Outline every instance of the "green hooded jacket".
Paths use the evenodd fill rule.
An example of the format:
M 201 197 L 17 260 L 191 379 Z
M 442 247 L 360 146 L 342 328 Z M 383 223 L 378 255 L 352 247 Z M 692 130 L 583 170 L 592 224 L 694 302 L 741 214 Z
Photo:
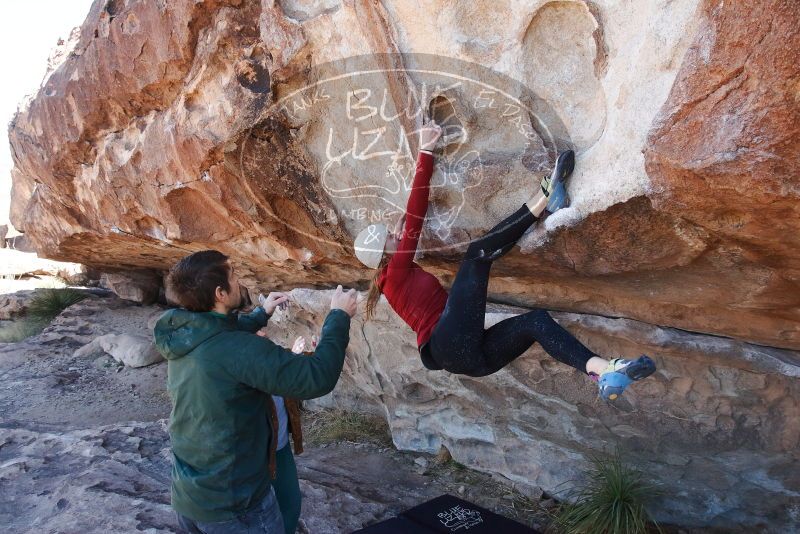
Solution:
M 261 503 L 270 488 L 268 465 L 269 440 L 274 436 L 268 416 L 268 397 L 272 394 L 301 399 L 311 399 L 327 394 L 335 387 L 342 369 L 349 336 L 350 316 L 341 309 L 331 310 L 324 323 L 319 341 L 313 356 L 299 356 L 254 333 L 267 324 L 269 316 L 261 307 L 248 314 L 222 314 L 215 312 L 192 312 L 181 308 L 168 310 L 159 319 L 154 328 L 155 345 L 168 362 L 168 389 L 172 402 L 169 430 L 173 456 L 171 496 L 173 509 L 194 521 L 211 522 L 229 520 Z

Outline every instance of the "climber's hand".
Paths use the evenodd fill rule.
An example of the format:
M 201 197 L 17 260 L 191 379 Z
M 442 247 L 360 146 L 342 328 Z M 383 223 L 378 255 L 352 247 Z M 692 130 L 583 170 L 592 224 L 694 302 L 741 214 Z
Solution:
M 420 149 L 433 150 L 439 138 L 442 134 L 442 127 L 437 124 L 433 121 L 431 121 L 421 127 L 420 134 Z
M 332 296 L 331 303 L 331 309 L 340 309 L 346 312 L 350 317 L 354 316 L 357 310 L 357 305 L 358 303 L 356 289 L 350 289 L 347 293 L 343 292 L 342 286 L 339 285 Z
M 261 306 L 270 316 L 279 305 L 283 309 L 287 307 L 288 305 L 289 296 L 285 293 L 279 292 L 270 292 L 266 297 L 260 293 L 258 299 Z

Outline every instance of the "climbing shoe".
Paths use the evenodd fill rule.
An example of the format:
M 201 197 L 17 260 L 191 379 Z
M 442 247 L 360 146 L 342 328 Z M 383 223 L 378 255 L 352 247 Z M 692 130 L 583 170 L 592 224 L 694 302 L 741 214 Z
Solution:
M 611 361 L 606 369 L 600 375 L 598 382 L 600 397 L 607 401 L 612 401 L 617 399 L 632 382 L 640 380 L 652 374 L 656 369 L 655 364 L 652 359 L 645 355 L 641 355 L 637 360 L 629 360 L 618 358 Z
M 575 158 L 574 151 L 569 150 L 560 153 L 558 157 L 554 168 L 550 176 L 543 178 L 541 185 L 544 193 L 548 199 L 546 210 L 549 213 L 553 213 L 559 209 L 564 208 L 569 206 L 570 200 L 565 187 L 566 181 L 573 171 L 575 163 Z

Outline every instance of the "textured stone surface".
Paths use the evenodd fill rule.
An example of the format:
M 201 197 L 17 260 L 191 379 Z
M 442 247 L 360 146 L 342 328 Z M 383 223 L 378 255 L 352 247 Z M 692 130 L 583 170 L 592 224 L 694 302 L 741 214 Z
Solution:
M 166 365 L 132 368 L 117 362 L 102 349 L 95 339 L 126 335 L 152 342 L 148 321 L 164 312 L 159 306 L 138 306 L 104 291 L 105 296 L 93 295 L 67 308 L 39 334 L 16 343 L 0 343 L 0 418 L 3 422 L 16 421 L 33 421 L 39 423 L 65 425 L 70 428 L 82 428 L 132 420 L 152 420 L 167 417 L 169 413 L 169 402 L 165 389 Z
M 27 308 L 31 300 L 35 294 L 35 290 L 21 290 L 13 293 L 5 294 L 0 295 L 0 319 L 4 320 L 8 320 L 22 315 Z
M 121 334 L 107 334 L 97 338 L 77 351 L 74 356 L 81 357 L 101 351 L 109 355 L 117 361 L 130 367 L 144 367 L 162 361 L 163 357 L 156 349 L 151 335 L 135 335 L 125 333 Z
M 169 501 L 171 457 L 165 419 L 153 422 L 125 422 L 77 430 L 52 425 L 0 423 L 0 483 L 5 488 L 0 497 L 0 516 L 6 533 L 55 532 L 109 533 L 150 532 L 178 532 L 178 525 Z M 299 534 L 336 534 L 349 533 L 368 525 L 391 517 L 406 509 L 447 492 L 455 493 L 456 478 L 450 474 L 424 476 L 414 472 L 410 455 L 363 445 L 335 444 L 319 448 L 312 447 L 296 458 L 303 502 L 302 514 L 298 530 Z M 503 502 L 501 495 L 486 495 L 501 485 L 487 477 L 473 473 L 472 480 L 465 482 L 470 499 L 498 512 L 507 514 L 510 502 Z M 508 487 L 506 495 L 514 495 Z
M 23 280 L 25 281 L 15 280 L 10 281 L 0 285 L 0 320 L 22 319 L 38 292 L 42 291 L 41 287 L 46 287 L 46 292 L 53 285 L 56 285 L 56 280 L 45 280 L 43 285 L 36 285 L 37 279 Z M 35 289 L 17 289 L 17 287 L 32 287 Z M 9 293 L 1 292 L 10 289 Z M 97 292 L 91 289 L 87 292 Z
M 715 301 L 717 307 L 734 307 L 750 311 L 759 308 L 764 311 L 752 320 L 772 328 L 772 344 L 795 345 L 798 333 L 796 313 L 800 310 L 800 263 L 800 109 L 798 98 L 800 70 L 797 59 L 800 48 L 800 4 L 792 1 L 771 1 L 752 6 L 740 3 L 711 3 L 706 10 L 708 14 L 683 62 L 680 73 L 650 133 L 646 153 L 646 168 L 651 181 L 653 207 L 659 211 L 679 214 L 682 219 L 710 234 L 716 241 L 700 259 L 696 276 L 717 271 L 718 286 L 735 288 L 734 296 L 718 289 L 704 296 Z M 697 284 L 687 280 L 689 289 Z
M 143 368 L 121 367 L 109 357 L 80 347 L 87 337 L 138 335 L 144 329 L 150 329 L 163 310 L 156 306 L 138 306 L 112 296 L 86 299 L 64 310 L 47 332 L 16 343 L 0 343 L 0 521 L 4 533 L 75 532 L 87 533 L 174 532 L 176 525 L 169 504 L 170 452 L 165 424 L 171 408 L 166 388 L 166 362 Z M 350 532 L 443 493 L 458 493 L 459 486 L 465 497 L 489 509 L 535 525 L 546 519 L 542 514 L 524 514 L 514 509 L 521 497 L 506 480 L 463 469 L 437 469 L 431 456 L 431 473 L 420 474 L 414 460 L 420 453 L 405 453 L 389 448 L 349 443 L 314 446 L 307 445 L 304 453 L 296 458 L 304 502 L 300 534 L 335 534 Z
M 151 269 L 162 272 L 189 250 L 220 248 L 241 264 L 244 284 L 288 287 L 293 284 L 362 283 L 369 277 L 350 254 L 351 237 L 376 213 L 393 220 L 407 195 L 397 180 L 411 171 L 404 158 L 414 153 L 419 114 L 370 123 L 370 127 L 389 127 L 380 147 L 408 138 L 399 159 L 346 157 L 331 164 L 327 143 L 332 128 L 337 154 L 353 136 L 354 119 L 320 95 L 302 91 L 319 73 L 308 68 L 360 54 L 360 61 L 338 66 L 341 73 L 377 68 L 383 74 L 351 80 L 355 90 L 366 82 L 376 96 L 385 88 L 385 117 L 403 108 L 411 95 L 420 95 L 420 109 L 434 102 L 434 117 L 461 133 L 440 156 L 422 262 L 448 280 L 463 241 L 485 230 L 517 206 L 531 190 L 531 176 L 548 168 L 558 147 L 572 144 L 578 151 L 578 165 L 570 189 L 574 204 L 528 234 L 518 251 L 496 266 L 492 295 L 504 302 L 623 317 L 787 348 L 800 348 L 797 227 L 798 125 L 796 94 L 799 10 L 796 2 L 770 0 L 753 9 L 740 3 L 689 0 L 648 2 L 634 10 L 612 2 L 499 2 L 465 4 L 431 0 L 423 6 L 403 2 L 197 1 L 95 3 L 83 26 L 54 56 L 41 90 L 17 116 L 9 131 L 15 159 L 12 221 L 46 255 L 112 270 Z M 503 110 L 476 107 L 467 85 L 421 94 L 430 65 L 496 86 L 499 79 L 482 69 L 490 65 L 515 98 L 529 93 L 535 117 L 502 118 Z M 545 124 L 526 139 L 520 131 Z
M 245 0 L 130 2 L 96 1 L 84 24 L 54 57 L 41 89 L 9 126 L 14 163 L 11 221 L 43 255 L 112 271 L 151 270 L 159 275 L 188 252 L 213 247 L 230 255 L 250 293 L 283 287 L 365 284 L 370 274 L 353 259 L 351 237 L 374 218 L 395 220 L 406 198 L 422 110 L 427 110 L 453 134 L 439 153 L 420 262 L 450 284 L 462 246 L 516 208 L 564 145 L 578 150 L 577 167 L 569 188 L 574 203 L 536 227 L 494 269 L 490 291 L 495 301 L 587 314 L 558 316 L 600 353 L 654 353 L 662 370 L 614 409 L 597 403 L 591 383 L 533 350 L 507 370 L 481 381 L 422 371 L 410 332 L 384 309 L 376 322 L 357 325 L 339 397 L 345 402 L 362 395 L 383 404 L 399 446 L 430 451 L 445 441 L 461 462 L 551 489 L 576 474 L 590 452 L 619 445 L 671 491 L 658 514 L 675 521 L 759 525 L 781 532 L 798 528 L 798 357 L 800 334 L 798 53 L 800 49 L 800 3 L 784 0 L 747 3 L 704 0 L 658 0 L 630 5 L 616 2 L 456 2 Z M 475 98 L 475 80 L 506 89 L 503 99 Z M 348 108 L 341 97 L 367 86 L 371 99 Z M 467 83 L 422 92 L 455 72 Z M 321 317 L 306 312 L 293 327 L 317 328 Z M 365 147 L 378 133 L 382 155 L 366 158 Z M 323 311 L 319 295 L 298 294 L 317 314 Z M 73 338 L 84 345 L 94 337 L 77 329 Z M 322 84 L 335 73 L 348 73 L 337 85 Z M 510 112 L 508 101 L 520 102 L 529 113 Z
M 679 524 L 714 525 L 725 529 L 748 525 L 776 533 L 800 529 L 796 512 L 800 506 L 800 477 L 797 445 L 800 440 L 800 352 L 755 346 L 716 337 L 656 327 L 635 321 L 565 313 L 554 317 L 599 355 L 633 357 L 645 352 L 654 357 L 659 369 L 652 377 L 628 389 L 622 401 L 610 406 L 598 400 L 596 386 L 585 376 L 547 356 L 537 344 L 502 372 L 479 379 L 426 370 L 421 364 L 413 335 L 382 301 L 374 321 L 354 320 L 343 377 L 333 394 L 321 403 L 356 407 L 378 403 L 389 422 L 395 444 L 402 449 L 435 452 L 445 444 L 455 460 L 476 469 L 499 473 L 520 484 L 534 484 L 556 495 L 571 480 L 576 479 L 593 454 L 610 453 L 618 446 L 628 459 L 667 490 L 655 509 L 658 519 Z M 290 310 L 273 317 L 265 332 L 285 346 L 297 336 L 317 333 L 329 305 L 330 292 L 293 290 Z M 520 310 L 499 309 L 487 314 L 487 327 Z
M 5 489 L 0 500 L 0 516 L 8 532 L 124 532 L 144 531 L 157 532 L 174 530 L 177 525 L 169 503 L 169 483 L 170 453 L 163 423 L 131 423 L 93 429 L 64 432 L 57 428 L 0 427 L 0 479 Z
M 161 277 L 151 271 L 140 272 L 132 271 L 124 273 L 105 273 L 101 276 L 100 283 L 101 286 L 110 289 L 121 298 L 148 305 L 152 304 L 158 299 L 160 289 L 162 285 Z

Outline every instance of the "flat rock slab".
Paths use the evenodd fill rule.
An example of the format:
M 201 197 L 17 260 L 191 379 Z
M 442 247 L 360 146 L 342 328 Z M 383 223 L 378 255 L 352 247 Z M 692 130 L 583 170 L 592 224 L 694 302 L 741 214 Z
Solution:
M 310 533 L 324 533 L 350 532 L 366 525 L 392 517 L 407 508 L 441 494 L 443 485 L 411 470 L 412 463 L 401 453 L 384 449 L 376 449 L 363 446 L 354 450 L 353 445 L 340 444 L 321 448 L 312 449 L 297 457 L 298 469 L 304 499 L 303 518 Z
M 156 306 L 139 306 L 114 297 L 92 297 L 68 308 L 41 334 L 19 343 L 0 345 L 0 523 L 10 532 L 171 532 L 177 527 L 169 503 L 170 452 L 165 423 L 170 408 L 166 390 L 166 362 L 138 369 L 118 366 L 108 354 L 80 354 L 77 350 L 101 336 L 116 333 L 142 334 L 161 310 Z M 480 473 L 451 462 L 442 464 L 422 452 L 409 453 L 365 444 L 341 443 L 311 448 L 297 458 L 304 507 L 301 532 L 318 534 L 349 532 L 380 521 L 446 492 L 541 530 L 547 515 L 513 490 L 507 478 Z M 368 367 L 403 384 L 402 376 L 417 377 L 395 392 L 392 380 L 385 383 L 384 403 L 400 392 L 410 403 L 428 403 L 437 398 L 432 392 L 456 391 L 445 384 L 423 387 L 418 369 L 408 366 L 419 358 L 410 353 L 408 358 L 393 357 L 391 368 L 383 357 L 368 359 Z M 394 442 L 400 445 L 412 435 L 411 420 L 438 426 L 437 433 L 447 430 L 443 425 L 459 424 L 462 430 L 470 425 L 453 418 L 440 406 L 438 420 L 410 411 L 391 410 Z M 447 445 L 457 460 L 467 463 L 478 458 L 500 458 L 497 448 L 481 452 L 463 436 Z M 544 441 L 539 440 L 529 448 L 513 445 L 520 462 L 530 466 L 546 453 Z M 524 397 L 498 387 L 480 389 L 488 395 L 481 410 L 471 416 L 484 418 L 491 393 L 502 392 L 508 398 Z M 359 337 L 354 335 L 350 366 L 370 352 Z M 551 386 L 533 376 L 532 385 L 544 395 L 552 394 Z M 276 316 L 270 328 L 286 329 L 287 335 L 296 331 Z M 525 370 L 513 371 L 507 380 L 530 380 Z M 447 393 L 450 407 L 457 405 L 458 395 Z M 340 388 L 357 372 L 349 369 Z M 568 324 L 589 328 L 583 321 L 574 320 Z M 681 457 L 665 459 L 680 466 Z M 699 476 L 707 478 L 697 465 L 693 465 Z M 458 451 L 465 453 L 465 460 L 459 460 Z M 400 340 L 393 347 L 407 347 Z M 535 501 L 543 495 L 528 495 Z
M 0 430 L 0 507 L 0 521 L 10 532 L 175 532 L 177 526 L 169 502 L 170 459 L 167 434 L 163 422 L 106 426 L 97 429 L 65 431 L 55 426 L 5 424 Z
M 166 362 L 139 368 L 123 367 L 100 347 L 95 350 L 88 350 L 96 340 L 121 333 L 144 338 L 149 335 L 148 319 L 163 312 L 158 306 L 140 306 L 113 296 L 92 296 L 64 310 L 42 333 L 17 343 L 0 343 L 0 413 L 3 421 L 23 420 L 49 424 L 62 424 L 70 428 L 84 428 L 130 420 L 155 420 L 167 417 L 170 410 L 166 388 Z
M 61 426 L 30 423 L 1 423 L 0 428 L 0 522 L 6 526 L 6 532 L 153 532 L 176 532 L 177 524 L 170 504 L 169 488 L 171 461 L 166 420 L 147 423 L 121 423 L 83 430 L 65 430 Z M 302 532 L 318 534 L 330 534 L 350 532 L 390 517 L 410 507 L 452 490 L 451 477 L 434 478 L 413 472 L 413 455 L 371 446 L 343 443 L 309 449 L 297 458 L 303 501 Z

